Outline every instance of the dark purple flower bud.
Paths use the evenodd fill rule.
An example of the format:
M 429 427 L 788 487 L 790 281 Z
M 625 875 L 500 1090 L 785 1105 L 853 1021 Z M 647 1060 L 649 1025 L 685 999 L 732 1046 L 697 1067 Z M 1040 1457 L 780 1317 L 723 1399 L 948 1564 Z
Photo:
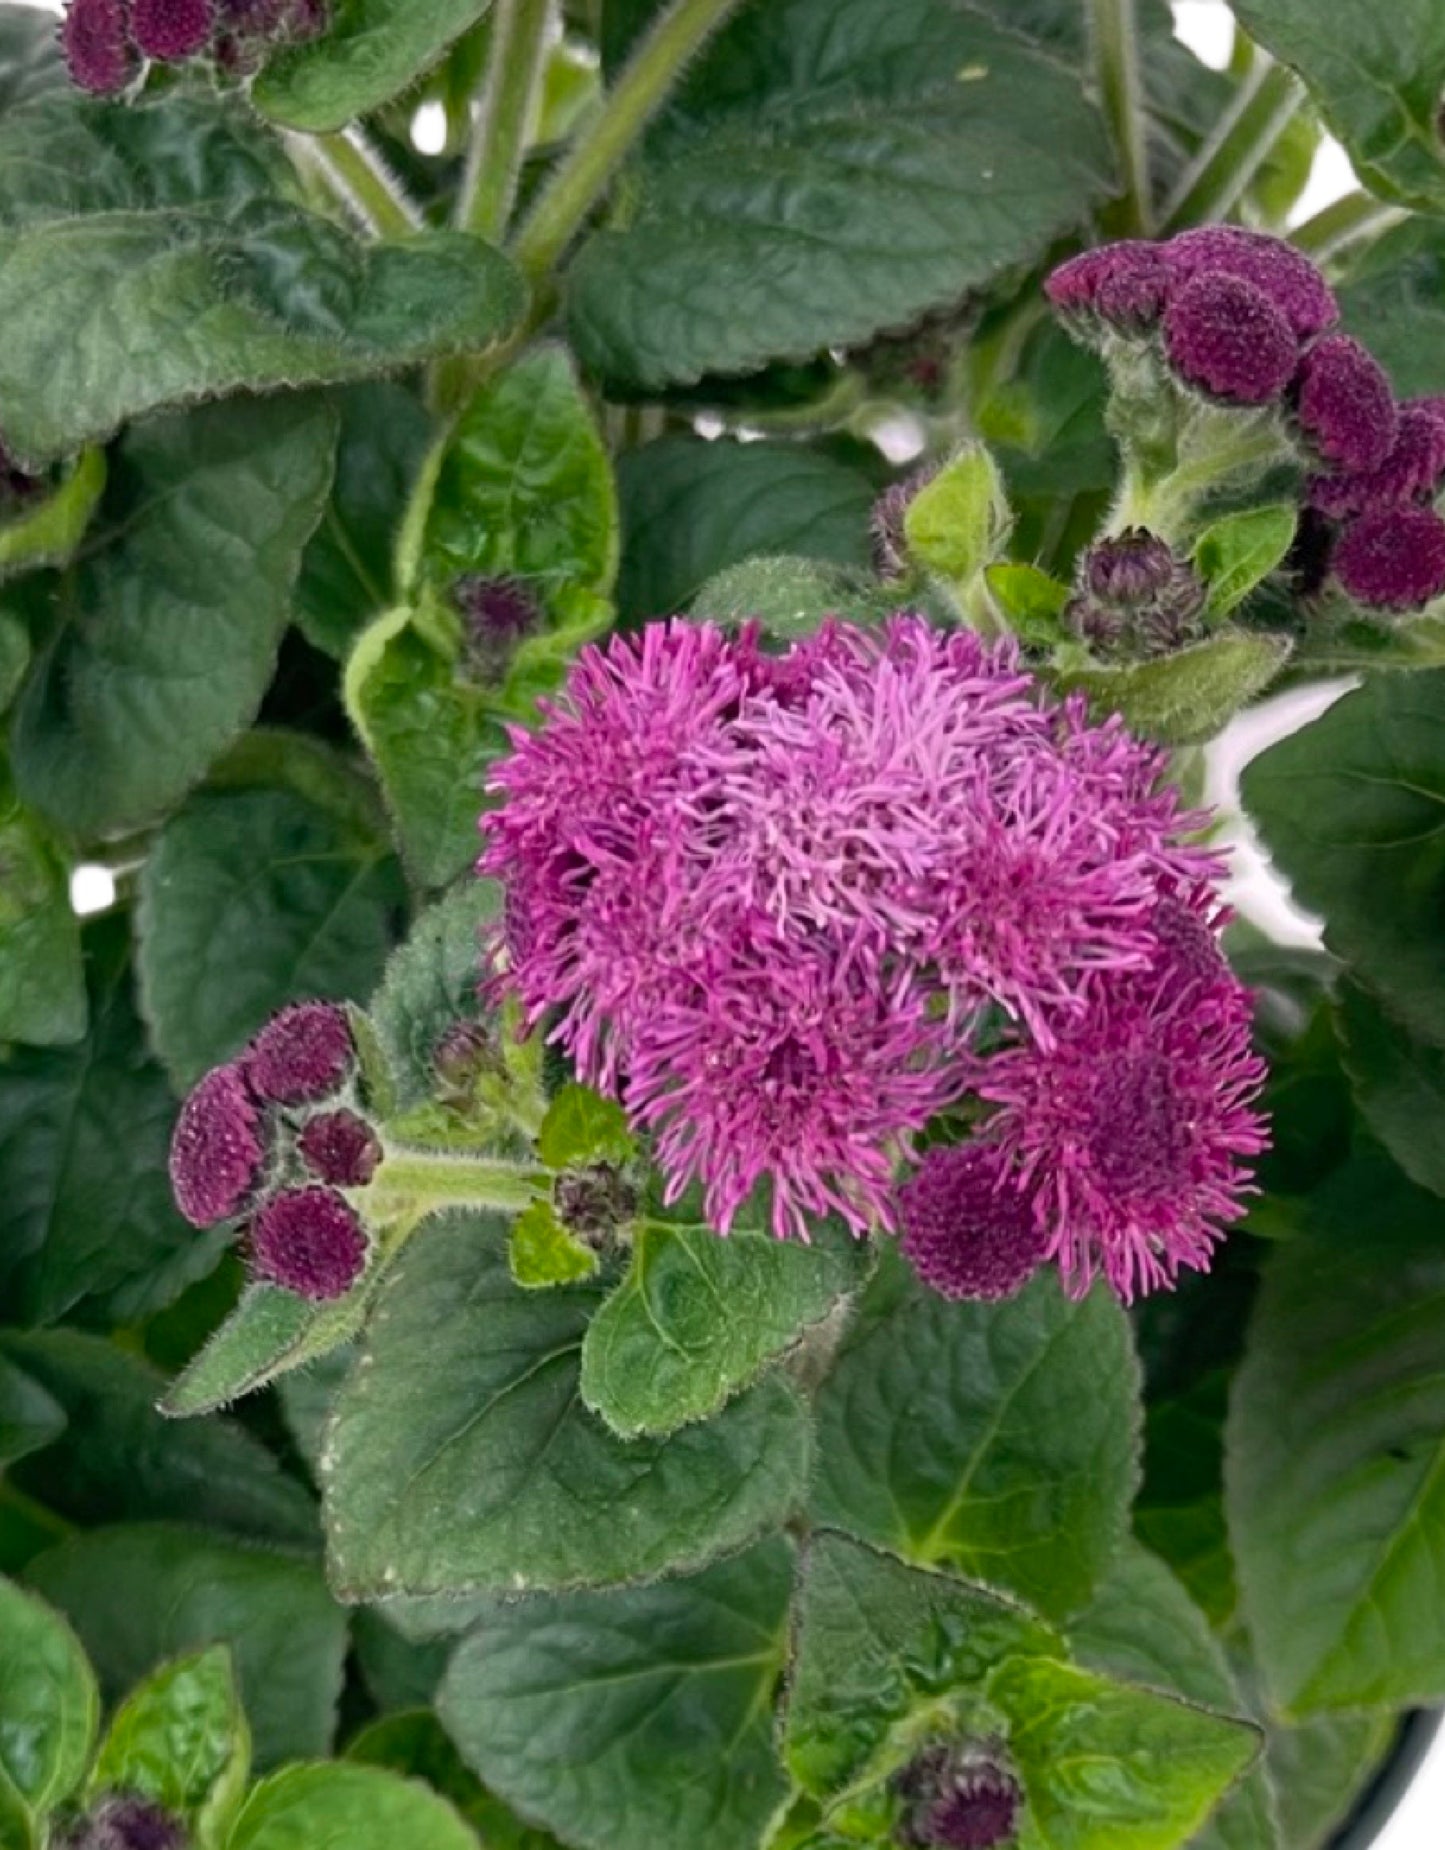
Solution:
M 1297 419 L 1320 456 L 1335 467 L 1353 471 L 1377 469 L 1386 459 L 1397 437 L 1397 414 L 1389 380 L 1373 356 L 1352 337 L 1335 334 L 1316 341 L 1303 355 L 1295 385 Z
M 432 1066 L 438 1089 L 443 1097 L 465 1100 L 471 1097 L 478 1079 L 484 1072 L 500 1070 L 500 1058 L 495 1035 L 484 1023 L 460 1021 L 452 1024 L 437 1041 L 432 1057 Z
M 1206 226 L 1180 233 L 1164 247 L 1165 259 L 1172 273 L 1182 281 L 1203 273 L 1236 277 L 1257 287 L 1281 310 L 1294 333 L 1303 340 L 1325 331 L 1339 321 L 1338 305 L 1319 271 L 1301 251 L 1280 239 L 1230 226 Z
M 145 56 L 162 61 L 178 61 L 193 56 L 204 48 L 210 39 L 214 22 L 212 0 L 131 0 L 131 26 L 136 45 Z
M 1130 527 L 1115 537 L 1098 541 L 1084 554 L 1081 589 L 1100 601 L 1132 608 L 1148 603 L 1169 587 L 1176 569 L 1176 559 L 1167 542 L 1143 528 Z
M 553 1189 L 553 1202 L 559 1220 L 578 1239 L 595 1244 L 606 1240 L 635 1217 L 638 1204 L 637 1190 L 621 1170 L 612 1165 L 600 1164 L 567 1171 L 557 1177 Z
M 1293 543 L 1284 563 L 1284 569 L 1290 578 L 1295 596 L 1301 599 L 1314 598 L 1329 580 L 1331 555 L 1335 539 L 1335 525 L 1314 508 L 1307 505 L 1302 508 Z
M 74 1826 L 61 1839 L 62 1850 L 186 1850 L 188 1838 L 182 1823 L 149 1800 L 130 1795 L 118 1795 L 105 1799 L 84 1819 Z
M 462 577 L 454 584 L 452 595 L 462 616 L 464 633 L 463 653 L 468 672 L 480 682 L 495 683 L 503 679 L 519 643 L 541 626 L 541 611 L 530 590 L 517 579 L 473 574 Z
M 1416 400 L 1398 406 L 1396 439 L 1386 458 L 1375 469 L 1334 473 L 1312 477 L 1308 487 L 1310 506 L 1336 519 L 1376 509 L 1433 499 L 1445 475 L 1445 421 L 1434 400 Z
M 1445 522 L 1432 508 L 1406 507 L 1365 512 L 1345 525 L 1331 560 L 1335 575 L 1343 589 L 1360 604 L 1376 608 L 1400 610 L 1420 609 L 1445 592 Z
M 908 576 L 910 570 L 905 527 L 907 510 L 917 495 L 938 473 L 936 466 L 926 466 L 889 486 L 874 502 L 870 518 L 872 560 L 875 572 L 886 582 L 896 582 Z
M 1158 245 L 1136 240 L 1124 240 L 1084 252 L 1058 267 L 1045 282 L 1045 291 L 1052 304 L 1068 317 L 1094 317 L 1126 335 L 1145 332 L 1156 324 L 1167 300 L 1171 276 Z
M 312 1002 L 288 1006 L 272 1019 L 253 1040 L 243 1058 L 250 1085 L 260 1098 L 288 1104 L 316 1101 L 336 1092 L 352 1071 L 355 1050 L 344 1010 L 332 1003 Z
M 999 1850 L 1015 1841 L 1023 1798 L 1022 1789 L 991 1752 L 935 1746 L 926 1749 L 897 1777 L 896 1786 L 905 1806 L 902 1842 L 913 1850 Z
M 382 1156 L 381 1144 L 371 1126 L 349 1109 L 318 1114 L 309 1120 L 298 1137 L 298 1149 L 309 1169 L 322 1180 L 338 1187 L 362 1187 L 369 1182 Z
M 1081 558 L 1075 593 L 1063 612 L 1071 630 L 1100 654 L 1132 658 L 1171 652 L 1200 636 L 1207 589 L 1190 561 L 1178 559 L 1165 541 L 1144 529 L 1132 528 L 1094 543 Z
M 62 43 L 71 77 L 77 86 L 96 95 L 112 95 L 124 89 L 135 74 L 139 63 L 129 32 L 129 0 L 70 0 L 61 29 Z
M 250 1228 L 250 1257 L 254 1275 L 316 1302 L 329 1301 L 344 1295 L 365 1270 L 368 1242 L 361 1221 L 341 1195 L 326 1187 L 309 1186 L 276 1194 L 257 1213 Z
M 214 1069 L 205 1075 L 184 1102 L 172 1136 L 169 1170 L 174 1196 L 181 1214 L 196 1227 L 211 1227 L 241 1211 L 258 1181 L 265 1157 L 264 1129 L 241 1068 L 233 1064 Z
M 1032 1193 L 1022 1188 L 1000 1166 L 995 1152 L 984 1143 L 932 1148 L 898 1195 L 901 1250 L 923 1282 L 946 1298 L 997 1301 L 1017 1294 L 1044 1262 L 1049 1238 L 1034 1214 Z
M 1242 278 L 1205 271 L 1194 276 L 1175 292 L 1164 315 L 1165 345 L 1171 365 L 1185 382 L 1226 403 L 1261 406 L 1280 395 L 1294 374 L 1298 358 L 1297 341 L 1284 314 L 1258 287 Z

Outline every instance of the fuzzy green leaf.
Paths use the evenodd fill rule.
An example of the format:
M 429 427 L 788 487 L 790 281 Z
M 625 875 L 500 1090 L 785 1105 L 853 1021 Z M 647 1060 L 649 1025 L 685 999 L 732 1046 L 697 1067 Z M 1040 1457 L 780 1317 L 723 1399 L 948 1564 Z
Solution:
M 1347 980 L 1339 988 L 1337 1019 L 1343 1045 L 1342 1056 L 1362 1116 L 1409 1178 L 1438 1195 L 1445 1194 L 1445 1154 L 1438 1131 L 1445 1118 L 1445 1050 L 1415 1038 L 1361 986 Z
M 903 518 L 907 549 L 912 560 L 950 585 L 964 587 L 1001 555 L 1013 520 L 997 465 L 984 445 L 974 443 L 954 457 L 911 498 Z
M 7 113 L 33 96 L 66 87 L 69 81 L 52 20 L 40 9 L 25 4 L 7 4 L 0 8 L 0 113 Z
M 65 1621 L 39 1600 L 7 1580 L 0 1580 L 0 1776 L 28 1810 L 43 1815 L 69 1796 L 78 1785 L 88 1763 L 99 1719 L 99 1699 L 95 1679 L 79 1642 Z
M 537 1133 L 537 1155 L 546 1166 L 559 1170 L 575 1165 L 626 1162 L 636 1154 L 636 1145 L 621 1106 L 578 1083 L 565 1084 L 551 1101 Z
M 597 1253 L 575 1238 L 560 1221 L 550 1201 L 540 1199 L 526 1208 L 512 1224 L 508 1245 L 509 1268 L 516 1283 L 530 1290 L 583 1281 L 595 1275 L 599 1264 Z
M 1411 217 L 1373 242 L 1355 262 L 1340 293 L 1343 325 L 1377 355 L 1401 396 L 1435 393 L 1445 389 L 1445 358 L 1439 345 L 1445 322 L 1445 235 L 1438 217 Z M 1438 653 L 1442 645 L 1439 620 L 1427 619 L 1429 630 L 1425 631 Z M 1387 626 L 1390 631 L 1401 627 L 1398 618 Z
M 417 1782 L 403 1779 L 381 1768 L 340 1762 L 324 1765 L 288 1766 L 252 1789 L 227 1839 L 227 1850 L 318 1850 L 325 1845 L 346 1846 L 346 1850 L 477 1850 L 477 1840 L 450 1803 Z
M 485 1850 L 558 1850 L 557 1839 L 520 1821 L 502 1801 L 486 1790 L 467 1767 L 435 1714 L 425 1709 L 414 1709 L 383 1716 L 370 1724 L 347 1743 L 346 1757 L 364 1764 L 381 1766 L 408 1777 L 420 1779 L 450 1801 L 481 1837 Z
M 1168 656 L 1120 666 L 1063 666 L 1055 678 L 1060 691 L 1082 690 L 1100 715 L 1118 712 L 1136 733 L 1169 745 L 1200 743 L 1214 737 L 1235 714 L 1268 687 L 1289 656 L 1290 644 L 1287 638 L 1228 628 Z
M 1220 619 L 1231 613 L 1284 559 L 1294 541 L 1299 522 L 1299 509 L 1294 504 L 1253 508 L 1219 518 L 1202 533 L 1194 546 L 1193 561 L 1208 587 L 1208 609 L 1212 618 Z
M 0 1040 L 58 1046 L 77 1041 L 85 1032 L 87 1008 L 79 923 L 70 902 L 68 868 L 48 829 L 17 802 L 3 763 L 0 759 Z

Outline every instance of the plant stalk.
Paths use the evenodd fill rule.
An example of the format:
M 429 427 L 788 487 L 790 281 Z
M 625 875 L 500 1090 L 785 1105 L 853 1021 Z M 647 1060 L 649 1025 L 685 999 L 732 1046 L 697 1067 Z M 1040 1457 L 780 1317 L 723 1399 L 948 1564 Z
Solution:
M 423 227 L 422 214 L 361 129 L 355 126 L 327 135 L 287 137 L 295 154 L 321 176 L 331 194 L 376 238 L 398 238 L 411 235 Z
M 1409 215 L 1406 209 L 1388 203 L 1363 192 L 1352 192 L 1333 202 L 1300 225 L 1290 234 L 1291 242 L 1317 263 L 1324 263 L 1359 243 L 1371 240 L 1405 220 Z
M 672 0 L 640 44 L 603 106 L 566 154 L 520 231 L 512 251 L 524 272 L 535 281 L 550 274 L 689 62 L 741 0 Z
M 1117 230 L 1126 235 L 1148 235 L 1152 214 L 1147 133 L 1139 68 L 1135 0 L 1088 0 L 1091 40 L 1096 81 L 1123 174 L 1124 191 L 1110 211 Z
M 1292 120 L 1305 96 L 1303 86 L 1291 70 L 1260 55 L 1238 92 L 1233 105 L 1182 176 L 1163 210 L 1161 230 L 1168 232 L 1193 224 L 1214 222 L 1224 218 L 1235 205 Z
M 499 242 L 511 220 L 530 130 L 535 114 L 552 34 L 554 15 L 553 0 L 498 0 L 494 10 L 490 59 L 470 140 L 456 216 L 457 226 L 491 242 Z
M 428 1207 L 452 1205 L 517 1212 L 525 1208 L 550 1182 L 550 1173 L 536 1166 L 494 1157 L 471 1156 L 449 1152 L 394 1148 L 388 1151 L 367 1192 L 378 1205 L 400 1200 L 423 1203 Z

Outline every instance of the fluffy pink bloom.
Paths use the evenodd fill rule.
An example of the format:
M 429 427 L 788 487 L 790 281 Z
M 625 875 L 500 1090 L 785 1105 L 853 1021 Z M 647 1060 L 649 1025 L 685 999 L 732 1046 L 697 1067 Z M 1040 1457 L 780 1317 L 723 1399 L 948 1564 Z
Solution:
M 1139 240 L 1125 240 L 1088 250 L 1058 266 L 1046 280 L 1045 291 L 1052 304 L 1064 313 L 1095 317 L 1126 333 L 1140 333 L 1155 324 L 1167 298 L 1170 275 L 1160 246 Z
M 187 1097 L 176 1122 L 170 1150 L 170 1174 L 175 1201 L 182 1215 L 196 1227 L 209 1227 L 233 1216 L 246 1204 L 259 1179 L 266 1156 L 265 1133 L 258 1110 L 239 1065 L 225 1065 L 209 1071 Z
M 1016 1295 L 1045 1261 L 1049 1238 L 1034 1212 L 1032 1197 L 1015 1185 L 1008 1169 L 1000 1164 L 997 1152 L 982 1140 L 963 1145 L 933 1147 L 898 1195 L 901 1250 L 924 1283 L 946 1298 L 996 1301 Z
M 1174 1283 L 1180 1268 L 1207 1269 L 1222 1227 L 1239 1216 L 1250 1187 L 1245 1160 L 1266 1147 L 1265 1122 L 1255 1108 L 1265 1069 L 1251 1049 L 1249 996 L 1210 947 L 1215 928 L 1207 890 L 1180 893 L 1161 903 L 1157 953 L 1147 969 L 1105 975 L 1094 983 L 1085 1012 L 1064 1020 L 1050 1052 L 1026 1043 L 1002 1049 L 980 1063 L 976 1090 L 1000 1108 L 988 1122 L 988 1136 L 1016 1166 L 1018 1186 L 1030 1189 L 1067 1287 L 1081 1295 L 1100 1271 L 1123 1300 Z

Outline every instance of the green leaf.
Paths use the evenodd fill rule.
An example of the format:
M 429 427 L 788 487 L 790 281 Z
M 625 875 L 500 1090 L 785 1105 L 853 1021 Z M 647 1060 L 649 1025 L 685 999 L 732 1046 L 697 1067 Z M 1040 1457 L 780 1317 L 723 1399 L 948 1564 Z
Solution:
M 756 619 L 772 637 L 787 641 L 814 633 L 828 615 L 845 609 L 853 618 L 892 606 L 875 583 L 852 571 L 817 560 L 787 557 L 753 558 L 722 570 L 704 584 L 690 603 L 693 616 L 728 625 Z
M 1220 1367 L 1174 1396 L 1152 1399 L 1146 1410 L 1144 1480 L 1135 1506 L 1134 1527 L 1141 1540 L 1165 1560 L 1215 1627 L 1224 1628 L 1236 1610 L 1238 1594 L 1223 1505 L 1223 1424 L 1227 1406 L 1228 1374 Z
M 546 1288 L 592 1278 L 599 1268 L 598 1254 L 573 1236 L 560 1222 L 550 1201 L 540 1199 L 525 1209 L 512 1224 L 508 1244 L 509 1269 L 516 1284 L 531 1289 Z
M 1445 20 L 1431 0 L 1403 0 L 1383 16 L 1366 0 L 1333 0 L 1324 31 L 1318 9 L 1308 0 L 1230 0 L 1235 14 L 1253 38 L 1303 77 L 1330 130 L 1343 142 L 1362 181 L 1378 195 L 1429 213 L 1445 210 L 1445 157 L 1438 112 L 1445 81 Z
M 537 1133 L 536 1148 L 541 1162 L 556 1170 L 594 1163 L 624 1163 L 636 1155 L 636 1145 L 621 1106 L 580 1084 L 568 1082 L 553 1097 Z
M 955 456 L 911 498 L 903 518 L 909 556 L 926 570 L 953 586 L 965 587 L 1003 552 L 1013 520 L 997 465 L 983 444 L 974 443 Z
M 31 1453 L 49 1446 L 64 1431 L 66 1416 L 64 1408 L 33 1378 L 0 1353 L 0 1468 L 11 1466 Z
M 319 1539 L 315 1505 L 302 1486 L 282 1474 L 268 1450 L 241 1427 L 221 1420 L 182 1429 L 166 1421 L 155 1408 L 166 1383 L 147 1363 L 103 1339 L 70 1330 L 0 1334 L 0 1354 L 19 1367 L 63 1409 L 66 1423 L 42 1458 L 12 1474 L 15 1481 L 61 1515 L 80 1525 L 146 1519 L 194 1521 L 254 1538 L 309 1547 Z
M 23 799 L 79 836 L 107 834 L 151 820 L 172 806 L 253 718 L 272 673 L 302 549 L 320 513 L 331 475 L 335 428 L 331 411 L 313 399 L 293 396 L 207 408 L 150 421 L 129 432 L 116 449 L 93 546 L 63 579 L 45 580 L 54 634 L 38 661 L 14 716 L 14 775 Z
M 789 1681 L 784 1747 L 787 1766 L 804 1790 L 823 1801 L 887 1778 L 909 1759 L 929 1730 L 953 1716 L 966 1717 L 994 1666 L 1019 1653 L 1048 1655 L 1062 1648 L 1056 1633 L 1020 1607 L 948 1575 L 912 1569 L 843 1536 L 815 1535 L 804 1557 L 793 1666 Z
M 1130 1543 L 1120 1552 L 1089 1608 L 1070 1626 L 1070 1640 L 1081 1663 L 1143 1687 L 1164 1690 L 1239 1720 L 1248 1714 L 1223 1652 L 1203 1616 L 1165 1565 L 1137 1544 Z M 1189 1839 L 1191 1850 L 1271 1850 L 1279 1841 L 1269 1784 L 1260 1766 L 1221 1805 L 1204 1829 Z
M 432 421 L 415 393 L 396 381 L 378 380 L 346 387 L 337 394 L 341 422 L 334 484 L 319 525 L 305 551 L 296 590 L 296 620 L 309 642 L 337 658 L 344 658 L 361 630 L 395 602 L 393 553 L 410 495 L 431 444 Z
M 138 919 L 141 990 L 155 1045 L 181 1089 L 230 1056 L 283 1004 L 301 998 L 359 999 L 368 995 L 381 976 L 405 890 L 388 843 L 287 790 L 260 789 L 197 793 L 164 827 L 143 871 Z
M 1438 1199 L 1415 1188 L 1381 1156 L 1357 1157 L 1313 1198 L 1303 1235 L 1276 1248 L 1252 1322 L 1244 1362 L 1236 1378 L 1227 1434 L 1225 1490 L 1246 1618 L 1273 1709 L 1287 1719 L 1334 1711 L 1432 1702 L 1445 1693 L 1445 1618 L 1431 1590 L 1445 1577 L 1445 1381 L 1438 1364 L 1445 1337 L 1445 1260 Z
M 0 1579 L 0 1776 L 29 1811 L 43 1815 L 65 1800 L 78 1786 L 89 1759 L 99 1720 L 97 1684 L 79 1642 L 65 1621 L 40 1600 L 8 1581 Z
M 860 570 L 869 567 L 869 517 L 878 487 L 864 470 L 830 452 L 792 443 L 743 443 L 726 438 L 710 443 L 688 436 L 668 436 L 621 456 L 617 467 L 623 526 L 623 554 L 616 601 L 629 625 L 686 609 L 708 581 L 726 568 L 758 554 L 794 554 Z
M 811 1246 L 776 1239 L 765 1232 L 739 1229 L 725 1239 L 704 1224 L 648 1219 L 636 1225 L 628 1274 L 594 1317 L 583 1343 L 581 1389 L 584 1402 L 624 1438 L 671 1432 L 693 1421 L 710 1417 L 788 1350 L 839 1309 L 846 1295 L 865 1281 L 870 1256 L 866 1247 L 841 1230 L 826 1232 Z
M 22 460 L 32 465 L 104 437 L 146 411 L 230 392 L 348 381 L 400 370 L 446 354 L 484 350 L 508 335 L 523 311 L 524 291 L 518 275 L 498 252 L 462 233 L 430 232 L 393 242 L 364 244 L 339 227 L 278 202 L 260 201 L 229 218 L 192 209 L 99 213 L 19 227 L 0 244 L 0 310 L 8 335 L 0 354 L 0 392 L 9 444 Z M 100 289 L 105 289 L 108 313 L 93 312 Z
M 708 372 L 744 372 L 777 358 L 807 359 L 825 347 L 854 345 L 956 301 L 1012 266 L 1033 261 L 1113 186 L 1112 162 L 1101 122 L 1073 75 L 974 13 L 938 0 L 898 0 L 882 11 L 870 0 L 782 0 L 742 11 L 699 62 L 675 106 L 654 130 L 616 222 L 593 234 L 571 266 L 567 299 L 572 336 L 589 368 L 646 388 L 694 380 Z
M 448 1802 L 420 1785 L 375 1767 L 337 1762 L 325 1765 L 289 1766 L 260 1783 L 249 1795 L 227 1841 L 227 1850 L 315 1850 L 324 1845 L 345 1845 L 348 1850 L 477 1850 L 477 1839 Z
M 1267 1768 L 1277 1799 L 1284 1850 L 1324 1850 L 1338 1843 L 1334 1830 L 1347 1816 L 1356 1798 L 1388 1754 L 1397 1734 L 1397 1717 L 1383 1714 L 1321 1718 L 1296 1728 L 1271 1727 L 1267 1751 Z
M 1372 242 L 1351 267 L 1350 275 L 1339 292 L 1344 327 L 1367 343 L 1386 368 L 1400 396 L 1434 393 L 1445 387 L 1445 361 L 1438 338 L 1445 321 L 1441 282 L 1445 277 L 1445 237 L 1438 219 L 1412 217 Z M 1432 632 L 1438 644 L 1440 624 L 1432 622 Z
M 1204 530 L 1194 546 L 1193 561 L 1208 587 L 1208 612 L 1216 621 L 1230 614 L 1284 559 L 1294 541 L 1299 521 L 1299 508 L 1293 504 L 1253 508 L 1221 517 Z
M 25 624 L 14 614 L 0 610 L 0 715 L 6 711 L 23 681 L 30 659 L 31 652 L 29 636 Z
M 1048 648 L 1066 634 L 1061 620 L 1063 610 L 1070 597 L 1070 587 L 1028 563 L 1001 562 L 988 567 L 985 575 L 989 590 L 1002 609 L 1008 625 L 1027 644 Z
M 3 762 L 0 758 L 0 1040 L 52 1046 L 73 1043 L 85 1033 L 87 1008 L 79 923 L 71 904 L 67 864 L 49 831 L 16 800 Z
M 320 36 L 271 54 L 252 87 L 252 98 L 262 114 L 288 128 L 319 132 L 343 129 L 401 95 L 440 61 L 448 48 L 489 10 L 490 0 L 339 0 Z
M 101 1323 L 133 1321 L 159 1308 L 215 1265 L 221 1241 L 189 1228 L 172 1204 L 166 1161 L 176 1105 L 162 1070 L 150 1057 L 132 998 L 124 920 L 110 918 L 89 929 L 90 1024 L 83 1041 L 61 1049 L 15 1049 L 0 1065 L 0 1170 L 6 1177 L 6 1239 L 0 1250 L 0 1294 L 9 1322 L 49 1324 L 63 1317 Z
M 160 1667 L 120 1704 L 101 1746 L 86 1787 L 91 1797 L 118 1790 L 144 1797 L 187 1824 L 201 1850 L 218 1850 L 244 1794 L 250 1763 L 250 1734 L 241 1705 L 229 1650 L 222 1644 Z
M 1337 1020 L 1343 1045 L 1342 1056 L 1362 1116 L 1410 1179 L 1437 1194 L 1445 1194 L 1445 1155 L 1438 1131 L 1445 1118 L 1445 1049 L 1418 1040 L 1363 987 L 1347 980 L 1339 988 Z
M 77 1535 L 33 1560 L 25 1577 L 71 1619 L 91 1656 L 107 1700 L 116 1700 L 166 1660 L 213 1645 L 229 1644 L 252 1733 L 257 1766 L 262 1770 L 285 1759 L 329 1752 L 346 1644 L 346 1615 L 329 1594 L 313 1563 L 173 1524 L 119 1525 Z
M 1039 1658 L 1014 1657 L 1001 1664 L 989 1678 L 989 1701 L 1008 1718 L 1008 1748 L 1024 1788 L 1026 1809 L 1019 1850 L 1175 1850 L 1193 1834 L 1258 1753 L 1258 1735 L 1252 1726 L 1079 1668 Z
M 1265 751 L 1246 768 L 1242 781 L 1243 801 L 1301 906 L 1324 917 L 1326 943 L 1411 1031 L 1431 1041 L 1445 1041 L 1445 937 L 1438 931 L 1445 883 L 1445 675 L 1437 671 L 1401 677 L 1378 676 L 1337 702 L 1322 717 Z
M 64 564 L 79 546 L 106 482 L 106 464 L 103 452 L 94 449 L 83 451 L 61 481 L 42 501 L 0 527 L 0 579 L 44 565 Z
M 619 1591 L 497 1602 L 455 1656 L 439 1697 L 443 1721 L 470 1765 L 506 1801 L 584 1850 L 646 1844 L 650 1850 L 752 1850 L 787 1790 L 772 1742 L 772 1698 L 786 1665 L 792 1550 L 775 1538 L 696 1577 Z
M 420 1779 L 450 1801 L 479 1834 L 487 1850 L 557 1850 L 557 1840 L 549 1834 L 522 1823 L 508 1807 L 486 1790 L 469 1770 L 432 1711 L 417 1709 L 384 1716 L 368 1725 L 347 1744 L 346 1758 L 366 1764 L 381 1766 L 408 1777 Z
M 45 12 L 30 5 L 7 4 L 0 8 L 0 116 L 34 96 L 67 86 L 69 80 L 52 20 Z
M 1291 645 L 1286 637 L 1226 628 L 1203 641 L 1163 657 L 1114 667 L 1061 665 L 1054 678 L 1060 692 L 1082 690 L 1100 715 L 1118 712 L 1134 732 L 1170 745 L 1201 743 L 1213 738 L 1236 713 L 1267 688 L 1288 659 Z
M 669 1438 L 624 1445 L 582 1407 L 578 1389 L 579 1354 L 587 1322 L 602 1294 L 592 1285 L 524 1292 L 508 1276 L 503 1225 L 493 1216 L 454 1212 L 431 1221 L 388 1280 L 359 1363 L 337 1405 L 325 1474 L 326 1512 L 334 1580 L 349 1599 L 401 1593 L 597 1586 L 695 1567 L 782 1521 L 799 1497 L 808 1465 L 809 1425 L 797 1397 L 778 1380 L 763 1382 L 714 1421 Z
M 950 1303 L 901 1278 L 901 1261 L 883 1263 L 837 1366 L 818 1396 L 819 1462 L 811 1503 L 816 1520 L 847 1530 L 925 1566 L 945 1566 L 1019 1594 L 1050 1615 L 1064 1615 L 1087 1601 L 1123 1534 L 1137 1475 L 1138 1372 L 1124 1312 L 1102 1287 L 1078 1303 L 1066 1299 L 1052 1274 L 1039 1276 L 1014 1300 L 1000 1304 Z

